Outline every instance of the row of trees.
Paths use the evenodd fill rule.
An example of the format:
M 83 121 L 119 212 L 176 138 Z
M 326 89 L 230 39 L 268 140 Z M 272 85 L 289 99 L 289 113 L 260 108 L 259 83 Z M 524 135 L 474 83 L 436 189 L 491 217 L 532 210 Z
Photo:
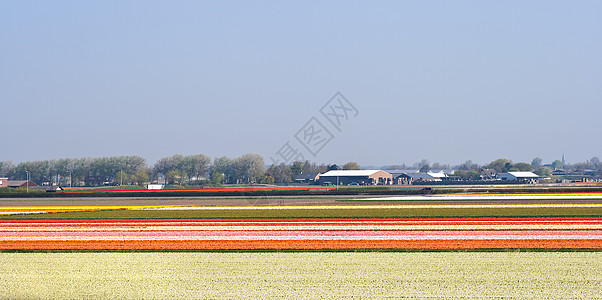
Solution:
M 28 172 L 32 181 L 39 183 L 46 182 L 67 185 L 71 182 L 76 186 L 85 181 L 86 177 L 94 176 L 99 177 L 112 178 L 121 173 L 134 176 L 134 175 L 147 172 L 146 160 L 138 156 L 120 156 L 118 157 L 88 158 L 71 158 L 23 162 L 16 165 L 10 161 L 0 161 L 0 176 L 10 178 L 16 180 L 25 180 Z
M 296 161 L 288 165 L 284 164 L 276 165 L 271 165 L 266 172 L 266 177 L 263 183 L 290 183 L 298 176 L 302 174 L 308 174 L 323 173 L 332 170 L 359 170 L 361 166 L 356 162 L 349 162 L 340 167 L 335 164 L 330 165 L 322 164 L 319 165 L 308 161 Z
M 135 183 L 142 184 L 152 181 L 186 184 L 196 184 L 210 181 L 216 184 L 227 183 L 253 183 L 261 181 L 265 176 L 265 164 L 261 155 L 248 153 L 233 159 L 226 157 L 221 157 L 214 160 L 203 154 L 191 155 L 186 156 L 178 154 L 159 159 L 153 166 L 149 166 L 144 158 L 137 156 L 126 156 L 95 158 L 73 158 L 23 162 L 16 165 L 10 161 L 0 161 L 0 177 L 7 177 L 13 180 L 26 180 L 28 172 L 31 180 L 37 183 L 44 183 L 64 185 L 102 184 L 104 182 L 116 182 L 126 184 Z
M 200 184 L 211 183 L 216 185 L 220 184 L 253 183 L 290 183 L 301 173 L 315 173 L 341 169 L 352 170 L 361 169 L 357 162 L 350 162 L 340 167 L 335 164 L 329 165 L 312 163 L 308 161 L 296 161 L 289 165 L 273 165 L 266 170 L 263 157 L 257 154 L 249 153 L 232 159 L 226 156 L 213 159 L 204 154 L 186 155 L 177 154 L 159 159 L 154 165 L 149 166 L 144 158 L 137 156 L 128 156 L 93 158 L 69 158 L 65 159 L 22 162 L 16 165 L 10 161 L 0 161 L 0 177 L 6 177 L 16 180 L 26 180 L 28 171 L 31 180 L 37 183 L 44 183 L 64 185 L 98 185 L 104 182 L 113 182 L 125 184 L 155 182 L 174 184 Z
M 90 184 L 92 178 L 101 182 L 106 181 L 143 184 L 152 181 L 180 184 L 203 184 L 209 182 L 213 184 L 256 183 L 291 183 L 299 174 L 325 172 L 331 170 L 357 170 L 361 167 L 355 162 L 348 162 L 341 167 L 335 164 L 329 165 L 298 161 L 288 164 L 272 165 L 266 171 L 264 158 L 257 154 L 249 153 L 233 159 L 226 157 L 211 158 L 203 154 L 190 155 L 186 156 L 177 154 L 159 159 L 154 165 L 149 166 L 144 158 L 137 156 L 126 156 L 95 158 L 73 158 L 23 162 L 16 165 L 10 161 L 0 161 L 0 177 L 6 177 L 16 180 L 25 180 L 28 172 L 32 181 L 39 183 L 47 182 L 52 184 L 67 185 L 72 181 L 73 185 Z M 602 174 L 602 165 L 597 156 L 587 161 L 570 165 L 557 160 L 545 165 L 541 158 L 534 158 L 531 163 L 520 162 L 516 163 L 508 159 L 498 159 L 482 166 L 469 160 L 462 164 L 453 167 L 455 176 L 468 180 L 480 179 L 492 171 L 499 173 L 514 171 L 532 171 L 541 176 L 550 176 L 552 170 L 563 169 L 570 171 L 592 170 Z M 431 165 L 426 159 L 409 167 L 405 164 L 386 167 L 384 169 L 414 169 L 424 172 L 431 170 L 450 169 L 449 165 L 437 163 Z
M 210 177 L 209 181 L 214 184 L 229 183 L 257 183 L 263 181 L 266 174 L 265 164 L 263 157 L 257 154 L 249 153 L 233 159 L 226 157 L 221 157 L 214 159 L 213 163 L 210 167 L 209 172 Z
M 598 174 L 602 174 L 602 166 L 598 157 L 594 157 L 587 161 L 573 164 L 566 164 L 559 160 L 556 160 L 548 164 L 544 164 L 541 158 L 535 157 L 531 163 L 521 162 L 513 162 L 512 160 L 501 158 L 484 165 L 480 165 L 469 160 L 462 164 L 450 167 L 450 165 L 437 163 L 431 165 L 427 159 L 409 166 L 405 164 L 388 166 L 383 169 L 402 169 L 417 170 L 421 172 L 427 172 L 431 170 L 436 170 L 449 169 L 454 170 L 454 175 L 465 180 L 477 180 L 487 176 L 493 173 L 502 173 L 516 171 L 530 171 L 544 177 L 551 176 L 551 172 L 555 170 L 562 169 L 568 172 L 575 172 L 592 171 Z
M 201 154 L 185 156 L 180 154 L 176 154 L 169 157 L 161 158 L 154 164 L 152 176 L 153 179 L 158 180 L 159 175 L 163 175 L 164 180 L 170 183 L 175 183 L 175 182 L 191 184 L 193 181 L 205 180 L 211 160 L 208 156 Z
M 399 165 L 393 165 L 387 166 L 382 169 L 386 170 L 418 170 L 425 173 L 431 170 L 446 170 L 451 168 L 449 164 L 444 164 L 436 162 L 431 165 L 428 160 L 424 159 L 419 162 L 417 162 L 411 165 L 408 165 L 404 163 Z
M 510 160 L 506 159 L 498 159 L 483 167 L 486 168 L 493 169 L 498 172 L 525 171 L 532 171 L 542 176 L 549 176 L 550 172 L 554 170 L 563 169 L 567 171 L 583 171 L 588 170 L 602 172 L 602 166 L 598 157 L 594 157 L 587 161 L 573 164 L 566 164 L 559 160 L 556 160 L 547 164 L 543 164 L 543 160 L 537 157 L 533 159 L 531 163 L 514 163 Z
M 520 162 L 516 163 L 508 159 L 497 159 L 483 166 L 474 163 L 470 160 L 460 165 L 455 167 L 454 175 L 467 180 L 475 180 L 487 175 L 491 169 L 497 173 L 501 173 L 517 171 L 522 171 L 533 172 L 538 175 L 544 177 L 549 177 L 554 170 L 562 169 L 569 172 L 576 172 L 591 171 L 595 173 L 602 174 L 602 166 L 598 157 L 594 157 L 587 161 L 573 164 L 566 164 L 559 160 L 556 160 L 547 164 L 543 164 L 543 160 L 537 157 L 533 159 L 531 163 Z

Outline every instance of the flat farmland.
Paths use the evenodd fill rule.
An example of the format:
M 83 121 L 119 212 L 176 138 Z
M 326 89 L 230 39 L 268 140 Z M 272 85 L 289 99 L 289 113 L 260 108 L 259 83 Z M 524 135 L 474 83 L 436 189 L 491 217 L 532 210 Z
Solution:
M 0 299 L 174 299 L 189 298 L 212 299 L 252 299 L 439 298 L 600 299 L 602 295 L 602 194 L 484 195 L 426 196 L 397 198 L 295 197 L 132 199 L 9 199 L 0 200 Z
M 213 299 L 293 299 L 406 298 L 459 298 L 580 299 L 602 299 L 602 252 L 351 252 L 267 252 L 249 253 L 223 252 L 154 252 L 146 253 L 84 252 L 80 253 L 0 253 L 0 299 L 180 299 L 184 298 Z
M 0 249 L 7 250 L 220 250 L 337 250 L 383 249 L 392 250 L 417 249 L 428 250 L 451 249 L 461 250 L 480 249 L 538 249 L 542 250 L 575 249 L 599 251 L 602 247 L 602 195 L 598 193 L 559 194 L 460 194 L 449 196 L 422 196 L 349 199 L 333 198 L 336 204 L 326 205 L 266 205 L 254 204 L 231 206 L 213 205 L 190 204 L 164 201 L 143 203 L 149 199 L 119 199 L 130 205 L 118 205 L 114 202 L 97 205 L 83 205 L 62 200 L 51 200 L 43 205 L 14 206 L 28 201 L 4 202 L 0 209 Z M 236 200 L 260 201 L 261 197 Z M 216 202 L 229 199 L 210 199 Z

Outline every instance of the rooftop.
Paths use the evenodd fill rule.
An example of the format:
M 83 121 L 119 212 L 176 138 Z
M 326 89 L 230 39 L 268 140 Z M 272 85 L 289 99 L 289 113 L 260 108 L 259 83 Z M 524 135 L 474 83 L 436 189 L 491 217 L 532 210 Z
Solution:
M 509 172 L 507 173 L 515 177 L 539 177 L 538 175 L 532 172 Z
M 380 170 L 333 170 L 325 173 L 320 176 L 368 176 L 372 175 L 377 172 L 382 171 Z
M 28 182 L 27 180 L 8 180 L 7 182 L 7 186 L 12 187 L 18 187 L 24 185 Z M 29 184 L 30 188 L 32 186 L 37 186 L 37 184 L 32 181 L 29 181 Z
M 314 179 L 320 174 L 316 172 L 309 172 L 307 173 L 302 173 L 295 177 L 295 180 L 307 180 Z

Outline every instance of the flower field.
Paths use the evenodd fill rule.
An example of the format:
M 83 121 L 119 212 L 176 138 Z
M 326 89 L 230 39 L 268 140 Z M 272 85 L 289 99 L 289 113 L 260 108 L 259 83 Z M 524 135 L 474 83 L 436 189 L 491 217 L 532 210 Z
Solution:
M 467 218 L 421 219 L 404 218 L 372 219 L 363 218 L 347 219 L 188 219 L 122 220 L 0 220 L 0 249 L 114 249 L 137 250 L 145 249 L 160 250 L 193 249 L 214 250 L 263 249 L 494 249 L 522 248 L 537 249 L 602 249 L 602 217 L 564 217 L 560 218 Z
M 180 203 L 143 200 L 121 200 L 88 201 L 83 200 L 5 201 L 0 214 L 0 299 L 147 299 L 209 298 L 214 299 L 251 299 L 432 298 L 505 298 L 538 299 L 569 298 L 592 299 L 601 298 L 602 222 L 602 202 L 585 200 L 560 202 L 459 202 L 417 203 L 397 202 L 375 203 L 339 202 L 329 205 L 221 205 L 208 205 L 203 198 Z M 460 195 L 472 199 L 482 196 Z
M 401 202 L 388 204 L 357 204 L 352 201 L 333 205 L 277 205 L 203 206 L 201 200 L 184 205 L 128 205 L 143 203 L 125 199 L 120 205 L 69 206 L 69 200 L 38 202 L 47 206 L 0 206 L 0 250 L 285 250 L 348 250 L 371 249 L 467 250 L 474 249 L 573 249 L 602 250 L 602 206 L 600 193 L 539 194 L 456 194 L 449 196 L 419 196 L 423 198 L 448 199 L 452 201 L 434 204 L 426 201 L 415 204 Z M 492 198 L 504 199 L 510 197 L 517 198 L 511 202 L 454 203 L 453 200 Z M 540 199 L 556 199 L 563 196 L 566 201 L 550 203 L 542 202 L 530 203 L 520 197 L 536 197 Z
M 165 208 L 174 207 L 180 207 L 182 206 L 177 206 L 172 206 L 22 206 L 0 207 L 0 215 L 11 215 L 32 214 L 55 213 L 78 212 L 96 211 L 117 210 L 149 209 Z
M 0 253 L 0 299 L 400 299 L 602 299 L 602 252 L 203 252 L 191 251 L 169 252 L 67 252 Z

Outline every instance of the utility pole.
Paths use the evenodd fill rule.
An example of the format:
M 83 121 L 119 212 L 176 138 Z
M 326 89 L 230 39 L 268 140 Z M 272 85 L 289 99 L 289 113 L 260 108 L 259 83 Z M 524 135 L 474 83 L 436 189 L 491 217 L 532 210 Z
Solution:
M 29 172 L 30 171 L 26 170 L 26 186 L 27 192 L 28 194 L 28 190 L 29 176 L 30 178 L 29 173 Z

